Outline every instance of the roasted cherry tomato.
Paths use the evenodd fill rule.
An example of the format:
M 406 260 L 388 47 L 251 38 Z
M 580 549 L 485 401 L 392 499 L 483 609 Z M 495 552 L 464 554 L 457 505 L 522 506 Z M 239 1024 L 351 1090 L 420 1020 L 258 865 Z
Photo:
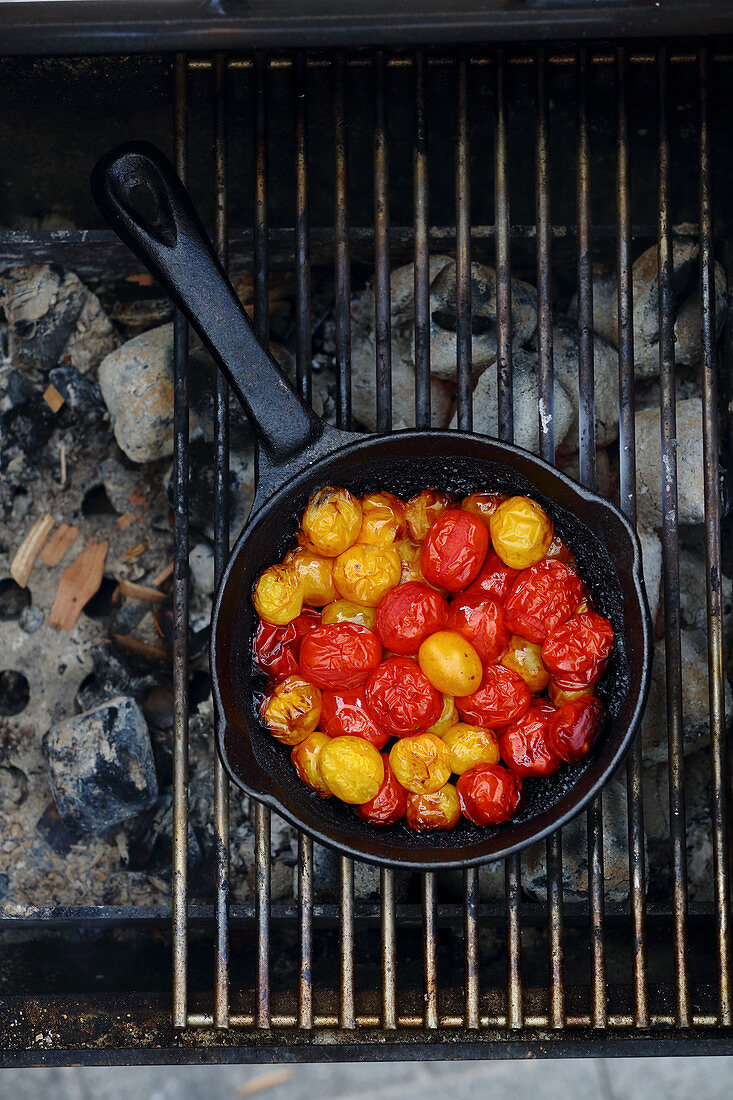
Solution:
M 378 724 L 391 734 L 401 737 L 424 730 L 438 720 L 442 710 L 442 697 L 422 672 L 416 662 L 407 657 L 391 657 L 383 662 L 369 677 L 366 687 L 367 703 Z
M 411 498 L 407 503 L 406 510 L 407 524 L 411 538 L 420 543 L 424 540 L 432 523 L 447 510 L 455 505 L 455 498 L 450 494 L 432 488 L 424 490 Z
M 554 713 L 554 709 L 542 704 L 532 704 L 524 716 L 502 731 L 499 740 L 499 749 L 503 762 L 516 774 L 527 777 L 540 777 L 553 774 L 561 765 L 560 759 L 549 746 L 547 731 L 550 718 Z
M 505 565 L 493 549 L 490 549 L 483 566 L 478 576 L 465 592 L 465 596 L 482 595 L 495 600 L 498 604 L 503 605 L 513 585 L 516 578 L 520 575 L 520 571 Z
M 603 706 L 597 698 L 582 698 L 564 704 L 548 719 L 547 738 L 550 749 L 563 760 L 570 762 L 580 761 L 587 754 L 599 733 L 603 722 Z
M 322 607 L 336 599 L 337 594 L 333 579 L 333 560 L 313 553 L 301 547 L 288 552 L 284 560 L 284 565 L 292 565 L 301 583 L 304 604 L 318 607 Z
M 597 681 L 613 648 L 614 638 L 613 628 L 608 620 L 599 614 L 589 611 L 573 617 L 552 632 L 542 646 L 542 657 L 551 677 L 558 687 L 570 691 L 582 690 Z
M 443 694 L 443 705 L 440 715 L 436 721 L 428 727 L 426 732 L 430 732 L 442 737 L 446 731 L 459 722 L 460 718 L 453 696 Z
M 373 630 L 375 623 L 375 608 L 360 605 L 344 599 L 336 599 L 323 608 L 321 614 L 321 622 L 326 625 L 343 622 L 354 622 Z
M 302 637 L 321 623 L 321 618 L 316 610 L 306 608 L 296 619 L 283 626 L 277 627 L 260 620 L 255 637 L 255 659 L 260 669 L 268 675 L 281 679 L 298 671 L 298 655 Z
M 408 793 L 398 782 L 390 766 L 388 755 L 383 753 L 384 777 L 379 791 L 371 800 L 358 806 L 356 812 L 363 820 L 376 825 L 389 825 L 394 823 L 404 816 L 407 806 Z
M 330 691 L 322 691 L 320 727 L 331 737 L 344 736 L 360 736 L 381 750 L 389 739 L 390 735 L 378 725 L 368 708 L 364 687 L 350 690 Z
M 420 832 L 432 830 L 452 830 L 458 824 L 461 815 L 456 787 L 450 782 L 437 791 L 429 794 L 407 794 L 406 823 L 413 831 Z
M 488 551 L 489 537 L 486 525 L 477 517 L 459 509 L 452 509 L 445 512 L 433 522 L 423 543 L 421 555 L 421 566 L 424 577 L 428 582 L 455 592 L 463 590 L 478 576 Z
M 405 503 L 389 492 L 376 492 L 364 495 L 361 500 L 363 519 L 357 542 L 380 547 L 388 547 L 405 536 L 407 528 L 405 513 Z
M 367 628 L 355 623 L 345 622 L 319 627 L 311 632 L 302 640 L 299 657 L 299 663 L 302 674 L 319 687 L 331 690 L 354 688 L 363 684 L 369 675 L 379 665 L 382 654 L 382 646 L 376 634 Z
M 494 665 L 484 669 L 483 677 L 480 688 L 471 695 L 457 699 L 457 706 L 462 720 L 491 729 L 503 728 L 520 718 L 529 708 L 531 700 L 531 692 L 524 679 L 514 672 L 500 665 Z
M 454 696 L 470 695 L 480 685 L 482 676 L 482 667 L 479 655 L 471 643 L 462 635 L 450 630 L 441 630 L 432 634 L 421 644 L 418 654 L 418 659 L 421 669 L 431 683 L 440 692 Z
M 582 595 L 582 584 L 575 571 L 557 560 L 543 560 L 525 570 L 515 582 L 504 604 L 504 616 L 506 624 L 512 632 L 533 642 L 540 643 L 562 623 L 572 615 Z
M 360 737 L 345 736 L 330 739 L 322 748 L 319 758 L 319 767 L 325 786 L 334 796 L 347 803 L 357 805 L 368 802 L 378 794 L 384 778 L 384 763 L 381 755 L 372 745 Z
M 524 569 L 541 560 L 545 555 L 552 541 L 553 535 L 552 521 L 540 505 L 530 498 L 522 496 L 514 496 L 504 501 L 490 517 L 490 530 L 493 547 L 501 559 L 506 564 L 515 569 Z
M 522 676 L 533 694 L 542 691 L 548 686 L 549 676 L 541 657 L 541 646 L 537 643 L 531 642 L 517 635 L 512 635 L 505 653 L 501 659 L 501 664 Z
M 494 600 L 479 594 L 470 595 L 464 592 L 460 597 L 455 597 L 450 606 L 447 624 L 448 629 L 459 633 L 473 645 L 483 664 L 493 664 L 499 660 L 509 644 L 510 634 L 505 625 L 501 606 Z
M 303 604 L 303 586 L 294 568 L 290 565 L 274 565 L 265 570 L 258 579 L 255 585 L 252 597 L 255 609 L 260 618 L 273 625 L 284 626 L 297 617 L 301 612 Z
M 418 794 L 434 793 L 446 784 L 451 775 L 450 755 L 447 745 L 434 734 L 424 733 L 399 739 L 391 749 L 389 758 L 392 769 L 399 783 L 410 792 Z
M 438 592 L 424 584 L 409 582 L 393 588 L 383 596 L 376 610 L 375 629 L 385 648 L 399 654 L 411 654 L 417 652 L 422 642 L 431 634 L 443 627 L 448 616 L 448 604 Z
M 494 764 L 499 762 L 500 754 L 496 736 L 492 731 L 479 726 L 459 722 L 444 733 L 442 739 L 449 748 L 451 769 L 454 774 L 459 775 L 479 764 Z
M 400 583 L 402 570 L 400 558 L 396 550 L 392 547 L 385 548 L 360 544 L 352 547 L 340 555 L 336 560 L 334 568 L 334 581 L 340 596 L 355 603 L 376 607 L 385 593 Z
M 407 538 L 397 541 L 394 547 L 399 555 L 401 564 L 401 574 L 400 583 L 404 584 L 413 581 L 424 583 L 420 562 L 422 545 L 411 538 Z
M 590 698 L 595 696 L 594 686 L 590 686 L 577 691 L 567 691 L 558 687 L 551 679 L 548 685 L 548 694 L 551 702 L 555 708 L 559 708 L 567 702 L 582 698 Z
M 321 715 L 321 693 L 315 685 L 299 675 L 290 675 L 276 685 L 273 690 L 261 703 L 260 712 L 269 730 L 275 738 L 283 744 L 290 746 L 297 745 L 316 729 Z
M 465 772 L 458 780 L 456 786 L 461 810 L 468 819 L 477 825 L 498 824 L 509 821 L 517 810 L 521 797 L 522 782 L 521 778 L 500 765 L 481 764 Z
M 565 564 L 573 566 L 575 561 L 573 553 L 567 545 L 555 534 L 549 547 L 546 554 L 547 558 L 558 560 Z
M 507 499 L 506 494 L 496 491 L 474 492 L 465 497 L 461 503 L 462 509 L 478 516 L 489 526 L 490 518 L 502 502 Z
M 320 754 L 325 744 L 329 742 L 329 737 L 319 730 L 315 730 L 291 750 L 291 759 L 302 782 L 323 797 L 330 797 L 330 793 L 321 774 L 319 767 Z
M 358 499 L 346 489 L 329 486 L 315 492 L 309 500 L 302 521 L 302 530 L 312 549 L 319 555 L 334 558 L 341 554 L 356 542 L 362 523 L 362 508 Z

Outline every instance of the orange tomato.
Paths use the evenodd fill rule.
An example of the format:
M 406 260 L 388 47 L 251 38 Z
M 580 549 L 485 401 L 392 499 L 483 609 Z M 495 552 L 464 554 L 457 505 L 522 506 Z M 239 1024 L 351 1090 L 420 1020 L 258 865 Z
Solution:
M 303 584 L 292 565 L 274 565 L 265 570 L 258 579 L 255 585 L 252 597 L 255 609 L 260 618 L 272 625 L 281 626 L 287 625 L 301 613 L 304 601 Z
M 435 734 L 423 733 L 405 737 L 397 741 L 390 752 L 389 761 L 398 782 L 409 791 L 416 794 L 434 793 L 447 783 L 451 773 L 450 754 L 447 745 Z
M 325 557 L 336 557 L 355 543 L 362 525 L 362 508 L 358 499 L 346 489 L 329 486 L 315 492 L 309 500 L 302 521 L 302 530 L 315 552 Z
M 334 568 L 334 582 L 341 597 L 354 603 L 376 607 L 384 594 L 399 583 L 401 575 L 401 566 L 399 556 L 393 547 L 385 548 L 359 544 L 348 549 L 337 557 Z
M 466 696 L 477 690 L 482 680 L 482 665 L 478 654 L 470 642 L 454 631 L 440 630 L 432 634 L 419 646 L 418 659 L 422 672 L 438 691 L 456 697 Z
M 276 685 L 274 689 L 262 702 L 260 712 L 269 730 L 275 738 L 283 744 L 293 746 L 305 740 L 317 727 L 321 712 L 321 693 L 319 689 L 299 675 L 294 674 L 287 677 Z
M 325 733 L 315 730 L 292 749 L 291 758 L 299 777 L 308 787 L 317 792 L 323 797 L 330 797 L 330 793 L 320 772 L 319 765 L 319 760 L 322 749 L 330 739 Z

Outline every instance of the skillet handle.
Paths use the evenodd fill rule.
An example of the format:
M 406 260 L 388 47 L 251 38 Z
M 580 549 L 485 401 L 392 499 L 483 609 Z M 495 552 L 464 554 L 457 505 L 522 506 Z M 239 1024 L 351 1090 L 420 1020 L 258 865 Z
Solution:
M 184 312 L 218 362 L 251 421 L 259 441 L 275 465 L 295 456 L 323 435 L 324 423 L 298 398 L 268 352 L 262 346 L 223 269 L 186 190 L 170 162 L 154 144 L 135 142 L 116 147 L 102 156 L 93 169 L 91 183 L 94 200 L 119 237 L 134 252 Z

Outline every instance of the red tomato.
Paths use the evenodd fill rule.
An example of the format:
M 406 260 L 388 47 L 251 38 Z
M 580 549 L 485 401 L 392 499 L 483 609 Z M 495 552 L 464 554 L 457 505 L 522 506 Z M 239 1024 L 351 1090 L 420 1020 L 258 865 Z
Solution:
M 389 755 L 386 753 L 381 756 L 384 764 L 384 778 L 381 786 L 376 796 L 371 800 L 356 807 L 356 812 L 363 820 L 376 825 L 389 825 L 394 823 L 404 816 L 407 806 L 407 791 L 397 781 L 389 763 Z
M 542 658 L 551 677 L 557 686 L 567 691 L 581 690 L 597 681 L 613 648 L 614 636 L 613 628 L 607 619 L 591 610 L 574 616 L 551 633 L 542 646 Z
M 521 778 L 500 765 L 482 764 L 470 769 L 458 778 L 456 785 L 460 806 L 464 816 L 477 825 L 497 824 L 509 821 L 517 810 L 521 797 L 522 782 Z
M 366 687 L 367 702 L 378 723 L 391 734 L 401 737 L 419 732 L 436 722 L 442 711 L 443 698 L 422 672 L 416 661 L 406 657 L 395 657 L 385 660 L 369 677 Z
M 501 665 L 485 667 L 481 685 L 473 694 L 456 699 L 456 704 L 463 721 L 491 729 L 504 728 L 522 717 L 529 708 L 532 696 L 528 686 L 522 677 Z
M 466 595 L 480 594 L 493 599 L 503 605 L 516 578 L 520 575 L 520 571 L 505 565 L 493 549 L 491 549 L 478 576 L 466 591 Z
M 286 626 L 275 626 L 260 619 L 255 639 L 255 656 L 257 664 L 263 672 L 280 680 L 299 671 L 298 664 L 298 655 L 300 644 L 304 635 L 320 625 L 320 614 L 312 609 L 306 609 Z
M 541 643 L 557 627 L 573 614 L 582 596 L 582 584 L 575 571 L 557 560 L 543 559 L 522 572 L 514 584 L 504 606 L 505 621 L 510 631 L 535 643 Z
M 362 625 L 351 622 L 342 622 L 318 627 L 307 635 L 301 644 L 299 659 L 301 675 L 319 687 L 332 690 L 354 688 L 363 684 L 371 672 L 379 665 L 382 654 L 382 646 L 375 633 Z
M 564 704 L 548 721 L 547 732 L 547 740 L 552 751 L 563 760 L 570 762 L 578 762 L 587 754 L 599 732 L 603 721 L 603 706 L 597 698 L 581 698 Z
M 478 575 L 487 553 L 489 545 L 489 534 L 485 523 L 478 517 L 462 510 L 453 509 L 445 512 L 432 523 L 423 544 L 421 555 L 421 566 L 423 575 L 428 582 L 455 593 L 467 587 Z
M 393 652 L 406 655 L 416 653 L 426 637 L 444 627 L 448 616 L 448 604 L 440 594 L 427 585 L 415 581 L 411 581 L 393 588 L 383 596 L 376 610 L 375 630 L 385 647 Z
M 460 634 L 474 646 L 483 664 L 492 664 L 498 661 L 506 650 L 510 640 L 510 634 L 505 625 L 500 605 L 494 600 L 477 593 L 472 595 L 467 593 L 453 600 L 450 606 L 447 623 L 447 628 Z
M 503 761 L 514 773 L 522 776 L 539 777 L 553 774 L 562 765 L 559 757 L 550 749 L 547 738 L 547 728 L 551 715 L 555 713 L 554 708 L 544 702 L 531 705 L 524 716 L 503 730 L 499 739 L 499 750 Z
M 364 688 L 357 689 L 334 691 L 323 691 L 321 697 L 322 705 L 320 721 L 320 728 L 331 737 L 344 736 L 360 736 L 381 750 L 389 739 L 389 734 L 378 725 L 368 710 Z

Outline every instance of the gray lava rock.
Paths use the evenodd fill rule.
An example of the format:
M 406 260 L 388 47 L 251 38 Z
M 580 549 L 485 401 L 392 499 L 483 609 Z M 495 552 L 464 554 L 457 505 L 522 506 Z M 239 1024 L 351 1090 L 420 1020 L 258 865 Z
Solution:
M 707 632 L 707 589 L 706 568 L 704 555 L 693 552 L 680 546 L 679 560 L 680 576 L 680 605 L 681 623 L 684 628 L 703 632 Z M 730 637 L 733 622 L 733 583 L 729 577 L 722 575 L 721 580 L 724 637 Z
M 614 269 L 603 264 L 593 264 L 592 273 L 593 295 L 593 325 L 594 331 L 610 344 L 617 346 L 617 330 L 612 321 L 612 316 L 616 315 L 618 307 L 616 274 Z M 577 319 L 578 311 L 578 296 L 576 292 L 571 299 L 568 309 L 568 314 Z
M 686 300 L 680 306 L 674 325 L 675 341 L 675 360 L 677 364 L 690 366 L 699 364 L 701 353 L 701 325 L 700 296 L 696 287 Z M 725 270 L 720 263 L 716 263 L 714 273 L 715 301 L 716 339 L 720 337 L 725 324 L 727 283 Z
M 594 336 L 594 359 L 596 442 L 599 447 L 606 446 L 618 437 L 618 356 L 616 350 L 599 335 Z M 556 378 L 561 382 L 573 405 L 575 420 L 562 443 L 565 450 L 576 450 L 578 446 L 579 370 L 580 355 L 577 323 L 569 318 L 557 317 L 553 329 L 553 359 Z
M 44 622 L 44 613 L 41 609 L 32 607 L 26 607 L 21 613 L 19 620 L 19 624 L 22 630 L 28 634 L 32 634 L 39 630 Z
M 519 348 L 513 351 L 514 442 L 519 446 L 534 453 L 539 452 L 539 405 L 537 357 L 532 353 Z M 498 437 L 498 391 L 496 366 L 491 366 L 479 377 L 473 392 L 473 431 L 494 437 Z M 574 417 L 573 406 L 561 380 L 556 377 L 554 381 L 554 412 L 556 445 L 562 441 L 572 425 Z M 450 427 L 457 428 L 457 412 L 451 420 Z
M 313 847 L 313 877 L 314 899 L 319 902 L 338 900 L 340 894 L 340 873 L 341 857 L 330 849 L 316 843 Z M 354 861 L 354 896 L 356 901 L 378 901 L 381 893 L 381 876 L 380 869 L 373 865 Z M 409 887 L 410 872 L 398 871 L 395 874 L 395 893 L 397 901 L 404 901 Z M 294 879 L 293 895 L 297 896 L 297 864 Z
M 704 522 L 704 483 L 702 403 L 698 397 L 680 402 L 676 407 L 678 502 L 680 523 L 691 524 Z M 637 475 L 637 499 L 639 519 L 651 527 L 660 527 L 662 522 L 662 491 L 660 413 L 658 408 L 651 407 L 637 412 L 635 427 Z
M 120 695 L 101 706 L 61 722 L 47 731 L 43 744 L 48 770 L 49 783 L 60 814 L 69 830 L 98 834 L 152 806 L 158 795 L 158 787 L 148 729 L 142 711 L 134 699 Z
M 90 377 L 83 374 L 74 366 L 66 365 L 52 369 L 49 373 L 50 381 L 65 400 L 65 407 L 73 410 L 82 416 L 97 421 L 105 411 L 104 401 L 99 387 Z
M 656 620 L 660 602 L 660 590 L 662 571 L 662 547 L 661 542 L 655 531 L 639 524 L 637 531 L 641 546 L 642 554 L 644 580 L 649 604 L 652 623 Z
M 202 595 L 212 595 L 214 591 L 214 552 L 207 543 L 199 543 L 190 550 L 189 557 L 190 574 L 195 587 Z
M 354 335 L 352 346 L 352 415 L 369 430 L 376 430 L 376 347 L 371 334 Z M 415 374 L 410 343 L 408 339 L 396 336 L 392 341 L 392 405 L 393 427 L 398 429 L 415 426 Z M 431 419 L 433 427 L 446 427 L 450 420 L 453 406 L 453 397 L 450 387 L 436 377 L 431 377 Z
M 393 330 L 410 326 L 414 319 L 414 263 L 409 263 L 390 271 L 390 313 Z M 373 285 L 369 284 L 361 293 L 356 296 L 352 304 L 351 313 L 354 324 L 366 332 L 374 332 L 375 324 L 375 302 Z M 432 253 L 429 257 L 429 282 L 432 283 L 442 269 L 454 262 L 450 256 Z M 409 335 L 408 331 L 402 335 Z

